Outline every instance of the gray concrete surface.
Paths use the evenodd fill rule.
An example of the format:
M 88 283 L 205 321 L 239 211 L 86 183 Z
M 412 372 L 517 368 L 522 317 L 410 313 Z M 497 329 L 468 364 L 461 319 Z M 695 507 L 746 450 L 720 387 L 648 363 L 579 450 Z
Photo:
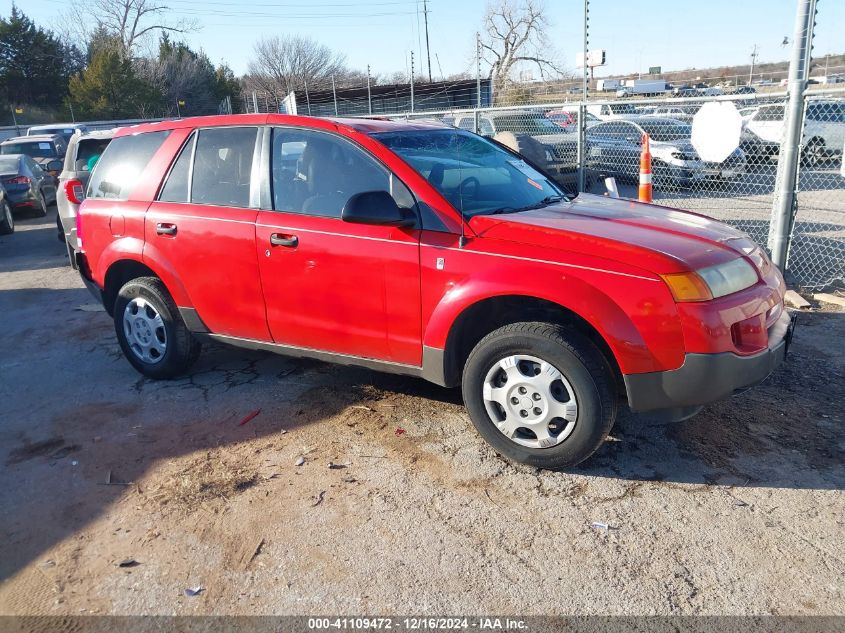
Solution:
M 121 356 L 109 317 L 102 311 L 89 311 L 93 301 L 67 263 L 51 216 L 42 220 L 21 220 L 16 234 L 0 238 L 0 602 L 1 614 L 221 614 L 408 613 L 431 614 L 843 614 L 845 579 L 843 432 L 845 314 L 803 314 L 789 362 L 759 388 L 709 408 L 686 423 L 665 426 L 647 417 L 623 416 L 593 460 L 572 472 L 546 472 L 507 463 L 495 455 L 475 433 L 455 393 L 415 380 L 219 347 L 206 349 L 190 377 L 170 382 L 145 381 Z M 206 589 L 197 597 L 185 597 L 183 589 L 198 584 Z M 238 423 L 257 409 L 261 412 L 244 426 Z

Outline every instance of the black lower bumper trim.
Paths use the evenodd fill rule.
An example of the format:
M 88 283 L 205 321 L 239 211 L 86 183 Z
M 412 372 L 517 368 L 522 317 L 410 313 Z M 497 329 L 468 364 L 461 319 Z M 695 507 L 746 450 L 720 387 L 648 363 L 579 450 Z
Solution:
M 787 343 L 785 338 L 774 346 L 756 355 L 744 357 L 731 353 L 707 354 L 687 354 L 684 363 L 679 369 L 670 371 L 623 375 L 630 409 L 640 412 L 671 408 L 699 406 L 723 399 L 762 382 L 785 358 Z

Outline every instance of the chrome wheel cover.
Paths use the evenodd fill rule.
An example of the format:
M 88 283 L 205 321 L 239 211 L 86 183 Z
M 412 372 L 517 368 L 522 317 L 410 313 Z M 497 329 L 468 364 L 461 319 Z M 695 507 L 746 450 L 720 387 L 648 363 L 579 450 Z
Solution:
M 574 391 L 565 376 L 550 363 L 534 356 L 519 354 L 505 357 L 495 363 L 486 374 L 483 384 L 483 401 L 489 417 L 500 432 L 513 442 L 531 448 L 551 448 L 566 440 L 575 428 L 578 412 L 578 406 Z

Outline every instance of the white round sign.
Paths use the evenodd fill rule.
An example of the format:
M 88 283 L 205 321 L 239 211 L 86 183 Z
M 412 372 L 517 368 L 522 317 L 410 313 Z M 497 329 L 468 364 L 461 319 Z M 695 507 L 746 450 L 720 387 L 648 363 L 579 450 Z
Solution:
M 692 128 L 692 144 L 703 161 L 710 162 L 721 162 L 728 158 L 735 149 L 739 146 L 742 129 L 742 118 L 732 101 L 719 101 L 705 103 L 693 117 Z

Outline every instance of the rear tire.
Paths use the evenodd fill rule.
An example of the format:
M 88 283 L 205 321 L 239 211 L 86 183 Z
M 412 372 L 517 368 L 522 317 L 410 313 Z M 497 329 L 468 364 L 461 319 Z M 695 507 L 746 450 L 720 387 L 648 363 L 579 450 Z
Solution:
M 195 362 L 201 352 L 201 344 L 196 341 L 186 326 L 175 304 L 161 280 L 154 277 L 140 277 L 127 282 L 119 291 L 113 311 L 116 334 L 123 353 L 136 370 L 151 379 L 168 379 L 184 374 Z
M 14 233 L 15 227 L 13 215 L 9 203 L 4 199 L 0 205 L 0 235 L 6 235 Z
M 46 217 L 48 212 L 48 206 L 43 191 L 39 191 L 38 198 L 39 203 L 36 213 L 37 217 Z
M 617 411 L 613 373 L 602 353 L 583 335 L 554 324 L 539 322 L 520 322 L 501 327 L 484 337 L 471 352 L 464 367 L 462 387 L 465 405 L 478 432 L 499 453 L 510 460 L 542 468 L 557 469 L 572 467 L 588 458 L 603 442 L 613 425 Z

